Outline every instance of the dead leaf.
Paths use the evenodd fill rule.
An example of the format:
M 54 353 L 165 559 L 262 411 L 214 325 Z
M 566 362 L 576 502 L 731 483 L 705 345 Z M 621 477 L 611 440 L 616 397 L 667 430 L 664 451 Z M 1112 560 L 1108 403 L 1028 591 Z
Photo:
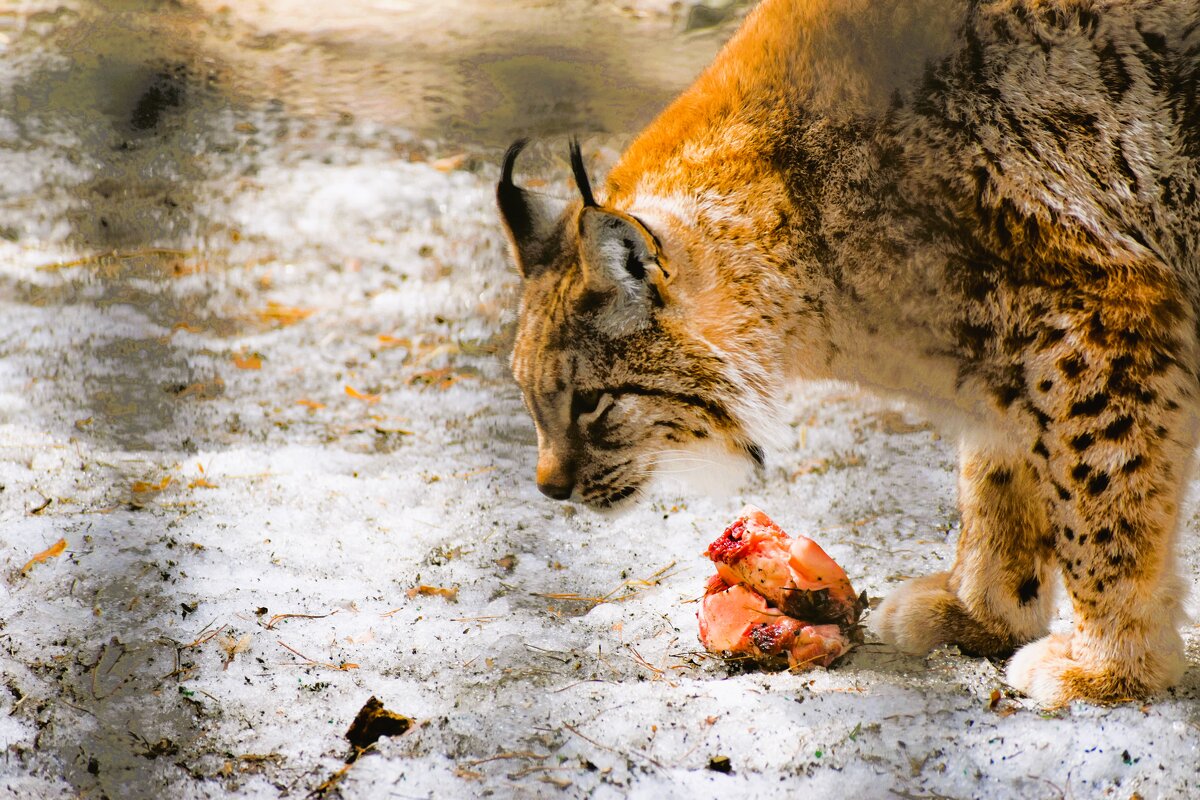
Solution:
M 235 366 L 240 369 L 249 370 L 257 370 L 262 368 L 262 358 L 257 354 L 235 353 L 232 357 Z
M 354 761 L 362 751 L 374 744 L 383 736 L 399 736 L 408 731 L 413 725 L 412 719 L 388 710 L 383 705 L 375 696 L 371 696 L 358 713 L 344 735 L 355 750 L 347 761 Z
M 314 313 L 315 309 L 287 306 L 274 302 L 269 302 L 265 308 L 258 311 L 257 315 L 261 321 L 275 323 L 281 326 L 288 326 L 304 320 Z
M 36 564 L 44 562 L 61 555 L 65 550 L 67 546 L 67 541 L 64 537 L 45 550 L 33 556 L 21 569 L 22 574 L 26 573 Z
M 178 389 L 168 389 L 179 398 L 194 396 L 200 399 L 210 399 L 221 396 L 224 392 L 225 384 L 222 378 L 218 377 L 210 381 L 202 381 L 191 384 Z
M 191 481 L 188 485 L 188 489 L 201 488 L 219 488 L 218 485 L 214 484 L 204 477 L 200 477 Z
M 324 403 L 304 398 L 303 398 L 296 401 L 296 403 L 309 409 L 311 413 L 326 407 Z
M 459 587 L 439 587 L 427 585 L 419 585 L 409 589 L 406 594 L 410 599 L 419 596 L 440 596 L 456 603 Z
M 448 172 L 456 170 L 462 167 L 467 161 L 467 153 L 460 153 L 441 158 L 430 163 L 437 170 L 443 172 Z
M 403 347 L 411 349 L 412 345 L 411 339 L 404 337 L 396 337 L 388 335 L 378 335 L 378 341 L 381 346 L 386 348 Z
M 445 390 L 461 380 L 473 378 L 473 375 L 456 372 L 449 368 L 444 368 L 415 373 L 406 381 L 411 385 L 416 384 L 431 385 L 440 390 Z
M 159 483 L 152 483 L 144 481 L 135 481 L 130 488 L 133 492 L 139 494 L 160 492 L 168 487 L 172 481 L 172 476 L 168 475 L 163 478 Z
M 369 404 L 376 404 L 381 400 L 380 395 L 374 394 L 368 394 L 360 392 L 350 385 L 345 385 L 345 393 L 349 396 L 356 399 L 361 400 Z
M 224 664 L 224 668 L 227 669 L 229 665 L 234 659 L 237 654 L 246 651 L 249 647 L 251 640 L 251 634 L 246 634 L 236 640 L 231 636 L 226 636 L 219 638 L 219 644 L 226 655 Z

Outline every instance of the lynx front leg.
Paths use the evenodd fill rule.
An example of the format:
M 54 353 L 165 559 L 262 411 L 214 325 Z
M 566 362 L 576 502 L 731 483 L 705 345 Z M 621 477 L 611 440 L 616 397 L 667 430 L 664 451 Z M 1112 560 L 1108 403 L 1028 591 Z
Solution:
M 873 616 L 873 625 L 884 640 L 909 653 L 923 653 L 940 643 L 953 643 L 970 655 L 1002 656 L 1045 633 L 1052 600 L 1051 538 L 1044 497 L 1037 487 L 1035 473 L 1025 459 L 1002 458 L 966 447 L 962 449 L 958 494 L 962 525 L 955 563 L 950 571 L 909 581 L 891 594 Z
M 1056 551 L 1074 607 L 1076 623 L 1072 634 L 1051 636 L 1026 646 L 1010 661 L 1008 681 L 1045 706 L 1058 706 L 1075 699 L 1110 702 L 1143 697 L 1176 683 L 1185 668 L 1179 627 L 1185 590 L 1176 570 L 1174 548 L 1179 499 L 1196 443 L 1195 419 L 1188 410 L 1197 393 L 1192 371 L 1180 365 L 1194 362 L 1195 345 L 1189 333 L 1172 336 L 1160 327 L 1164 320 L 1178 323 L 1177 332 L 1194 330 L 1175 304 L 1163 303 L 1167 310 L 1130 321 L 1128 310 L 1091 314 L 1087 337 L 1062 336 L 1054 357 L 1040 362 L 1039 385 L 1047 388 L 1035 401 L 1044 429 L 1033 448 L 1056 492 L 1052 521 L 1056 527 Z

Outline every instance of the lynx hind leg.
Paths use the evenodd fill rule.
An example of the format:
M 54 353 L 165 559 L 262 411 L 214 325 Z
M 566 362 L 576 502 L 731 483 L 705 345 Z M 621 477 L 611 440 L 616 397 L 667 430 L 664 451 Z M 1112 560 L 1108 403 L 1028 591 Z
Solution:
M 1034 378 L 1047 389 L 1033 400 L 1044 430 L 1033 447 L 1058 493 L 1051 514 L 1057 531 L 1055 550 L 1076 615 L 1072 634 L 1048 637 L 1024 647 L 1008 667 L 1008 682 L 1045 706 L 1058 706 L 1073 700 L 1111 702 L 1148 696 L 1177 682 L 1185 666 L 1179 628 L 1185 589 L 1177 573 L 1174 552 L 1179 500 L 1197 438 L 1191 406 L 1197 395 L 1193 369 L 1181 366 L 1195 364 L 1194 320 L 1169 298 L 1147 301 L 1145 286 L 1140 297 L 1088 314 L 1086 336 L 1062 335 Z
M 873 615 L 873 627 L 883 639 L 903 651 L 919 655 L 942 643 L 956 643 L 965 654 L 1000 657 L 1045 633 L 1052 605 L 1053 573 L 1051 555 L 1052 542 L 1044 497 L 1037 487 L 1034 471 L 1024 459 L 1006 459 L 964 447 L 960 463 L 959 498 L 962 526 L 955 562 L 950 571 L 908 581 L 891 594 Z

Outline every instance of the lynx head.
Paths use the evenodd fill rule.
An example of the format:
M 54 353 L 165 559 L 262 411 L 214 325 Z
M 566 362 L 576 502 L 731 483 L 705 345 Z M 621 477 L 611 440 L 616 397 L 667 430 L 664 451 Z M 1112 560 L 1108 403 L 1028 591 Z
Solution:
M 577 142 L 571 145 L 571 163 L 582 199 L 562 202 L 524 190 L 513 182 L 514 163 L 525 143 L 521 140 L 508 149 L 497 189 L 498 205 L 524 286 L 511 369 L 534 421 L 538 440 L 537 486 L 549 498 L 577 500 L 596 507 L 611 507 L 635 496 L 654 474 L 686 474 L 734 458 L 741 472 L 764 457 L 745 425 L 747 388 L 728 354 L 698 332 L 693 320 L 712 311 L 696 305 L 704 293 L 693 292 L 678 277 L 695 259 L 678 223 L 646 223 L 632 212 L 605 207 L 595 201 Z

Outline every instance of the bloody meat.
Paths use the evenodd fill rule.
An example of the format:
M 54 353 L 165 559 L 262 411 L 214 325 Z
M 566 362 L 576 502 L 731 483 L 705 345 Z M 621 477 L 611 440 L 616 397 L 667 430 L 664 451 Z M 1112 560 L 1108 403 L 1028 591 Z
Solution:
M 701 641 L 708 650 L 749 657 L 766 663 L 786 661 L 793 670 L 819 665 L 828 666 L 851 648 L 865 599 L 855 594 L 846 573 L 813 541 L 801 535 L 792 540 L 759 509 L 748 505 L 706 552 L 718 571 L 710 580 L 698 614 Z

